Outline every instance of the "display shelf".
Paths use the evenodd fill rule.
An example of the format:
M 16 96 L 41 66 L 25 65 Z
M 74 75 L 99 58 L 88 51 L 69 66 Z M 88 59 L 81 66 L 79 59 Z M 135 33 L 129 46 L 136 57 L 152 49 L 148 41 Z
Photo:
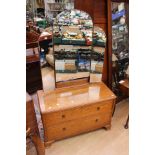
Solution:
M 68 72 L 66 73 L 78 72 L 82 72 L 89 71 L 90 67 L 90 63 L 91 51 L 88 49 L 78 49 L 80 50 L 68 51 L 55 51 L 55 56 L 56 66 L 57 64 L 56 68 L 56 72 L 58 69 L 58 72 L 64 73 Z M 66 67 L 70 68 L 70 71 L 67 69 L 66 68 Z
M 99 47 L 104 47 L 105 48 L 106 47 L 106 43 L 101 41 L 102 42 L 98 41 L 94 44 L 92 45 Z
M 45 6 L 45 12 L 46 16 L 50 18 L 51 20 L 56 17 L 59 13 L 65 10 L 69 10 L 74 9 L 74 4 L 72 0 L 66 1 L 68 2 L 64 1 L 61 1 L 57 2 L 59 1 L 54 1 L 44 0 Z
M 93 37 L 93 46 L 104 47 L 106 46 L 106 36 L 104 32 L 101 28 L 97 27 L 94 28 Z
M 75 45 L 72 41 L 70 44 L 67 42 L 63 44 L 61 43 L 62 44 L 56 43 L 54 42 L 55 45 L 68 45 L 81 46 L 82 47 L 83 46 L 87 46 L 87 44 L 76 44 L 75 42 Z M 90 46 L 89 44 L 88 46 Z M 103 45 L 103 47 L 104 47 L 104 46 Z
M 126 26 L 126 24 L 117 24 L 112 26 L 113 29 L 117 28 L 121 26 Z
M 52 9 L 46 11 L 53 12 L 62 12 L 64 10 L 50 10 Z

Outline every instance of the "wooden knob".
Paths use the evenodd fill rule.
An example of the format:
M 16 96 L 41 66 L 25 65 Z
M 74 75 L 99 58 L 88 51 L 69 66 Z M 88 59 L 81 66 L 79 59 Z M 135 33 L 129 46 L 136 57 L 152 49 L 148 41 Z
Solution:
M 100 110 L 100 107 L 97 107 L 97 110 Z
M 98 122 L 98 119 L 94 120 L 97 122 Z
M 65 118 L 65 115 L 62 115 L 62 118 Z
M 67 129 L 65 127 L 61 130 L 65 131 Z

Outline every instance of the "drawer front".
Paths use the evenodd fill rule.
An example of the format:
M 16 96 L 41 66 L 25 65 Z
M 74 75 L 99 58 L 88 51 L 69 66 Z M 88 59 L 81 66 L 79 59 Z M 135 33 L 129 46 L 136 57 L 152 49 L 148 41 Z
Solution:
M 76 135 L 90 131 L 92 131 L 96 129 L 104 127 L 104 125 L 110 124 L 111 118 L 111 116 L 107 114 L 106 115 L 100 114 L 96 115 L 94 115 L 87 117 L 71 121 L 66 122 L 50 127 L 45 128 L 44 130 L 45 142 L 51 141 L 54 140 L 58 140 L 72 136 Z
M 113 101 L 114 100 L 109 100 L 111 101 L 107 101 L 94 104 L 85 106 L 72 109 L 62 111 L 58 112 L 44 114 L 42 115 L 43 123 L 46 124 L 47 127 L 57 124 L 67 121 L 77 119 L 88 116 L 95 114 L 97 114 L 102 113 L 103 115 L 106 114 L 110 114 L 112 113 Z

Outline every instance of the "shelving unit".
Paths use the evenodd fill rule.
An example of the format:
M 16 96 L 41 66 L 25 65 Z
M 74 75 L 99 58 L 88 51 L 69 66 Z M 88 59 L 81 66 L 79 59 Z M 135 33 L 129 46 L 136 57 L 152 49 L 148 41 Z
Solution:
M 64 0 L 60 1 L 60 0 L 59 1 L 55 0 L 47 0 L 43 1 L 45 2 L 45 12 L 46 16 L 50 18 L 54 18 L 61 12 L 65 10 L 75 9 L 74 8 L 74 0 Z

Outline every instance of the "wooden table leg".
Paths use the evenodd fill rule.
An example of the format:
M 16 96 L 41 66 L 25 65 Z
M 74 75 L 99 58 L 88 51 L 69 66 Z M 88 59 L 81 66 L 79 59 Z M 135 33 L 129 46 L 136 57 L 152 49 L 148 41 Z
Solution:
M 45 155 L 45 149 L 44 144 L 41 140 L 37 135 L 32 135 L 31 137 L 32 141 L 34 144 L 36 148 L 37 152 L 38 155 Z
M 26 132 L 26 138 L 30 138 L 33 143 L 35 146 L 37 153 L 37 155 L 45 155 L 45 148 L 44 144 L 38 135 L 36 134 L 31 133 L 31 129 L 29 127 Z

